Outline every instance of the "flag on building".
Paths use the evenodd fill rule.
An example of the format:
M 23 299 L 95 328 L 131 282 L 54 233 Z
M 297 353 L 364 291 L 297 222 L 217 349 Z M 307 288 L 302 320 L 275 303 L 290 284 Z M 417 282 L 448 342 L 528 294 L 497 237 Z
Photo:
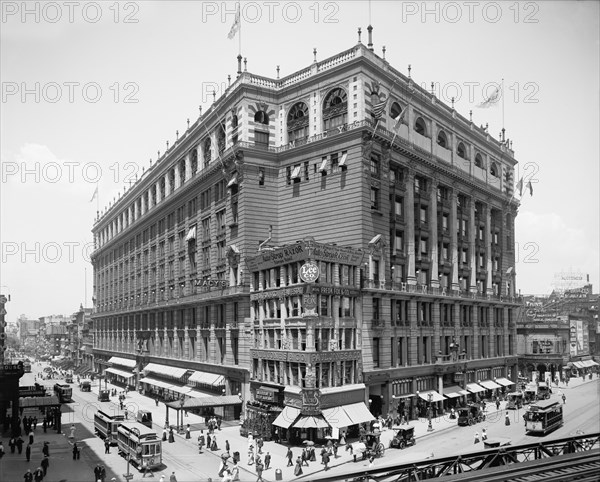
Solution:
M 230 30 L 228 35 L 228 39 L 233 39 L 239 30 L 240 28 L 240 7 L 238 2 L 234 22 Z
M 379 120 L 382 116 L 385 111 L 385 110 L 387 103 L 387 97 L 386 99 L 374 105 L 373 110 L 373 116 L 377 119 Z
M 533 196 L 533 189 L 531 180 L 530 179 L 526 185 L 527 189 L 529 190 L 530 196 Z
M 475 107 L 482 108 L 486 108 L 491 107 L 497 104 L 501 97 L 501 88 L 498 84 L 490 96 Z
M 394 118 L 395 124 L 394 122 L 393 130 L 397 132 L 400 128 L 401 124 L 402 125 L 405 114 L 408 108 L 408 104 L 400 113 L 397 117 Z
M 97 184 L 94 192 L 89 202 L 91 202 L 97 197 L 98 193 L 98 186 Z
M 521 195 L 522 197 L 523 187 L 523 178 L 521 178 L 518 182 L 516 186 L 516 190 L 518 191 L 520 197 Z

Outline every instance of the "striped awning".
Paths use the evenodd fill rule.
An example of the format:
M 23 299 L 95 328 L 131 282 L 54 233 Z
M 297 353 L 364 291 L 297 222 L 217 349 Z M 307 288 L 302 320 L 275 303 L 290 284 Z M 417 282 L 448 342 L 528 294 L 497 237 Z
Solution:
M 470 393 L 458 386 L 450 386 L 448 387 L 444 387 L 443 390 L 443 395 L 450 398 L 456 398 L 464 395 L 468 395 Z
M 479 385 L 475 383 L 468 383 L 466 387 L 467 390 L 472 393 L 477 393 L 485 391 L 486 389 Z
M 109 373 L 126 378 L 127 379 L 132 378 L 134 375 L 132 373 L 114 368 L 110 367 L 112 368 L 107 368 L 104 372 Z
M 144 371 L 149 372 L 155 373 L 161 375 L 174 378 L 179 379 L 184 376 L 187 371 L 187 369 L 158 364 L 153 363 L 149 363 L 144 369 Z
M 107 361 L 110 363 L 114 365 L 118 365 L 130 368 L 134 368 L 136 365 L 136 361 L 134 360 L 118 357 L 112 357 Z
M 506 378 L 498 378 L 494 381 L 499 384 L 504 386 L 508 386 L 516 384 L 510 380 Z
M 287 429 L 292 425 L 301 413 L 300 409 L 293 407 L 285 406 L 281 413 L 277 417 L 273 422 L 272 425 Z
M 495 389 L 503 387 L 491 380 L 484 380 L 477 383 L 487 389 Z
M 294 423 L 293 427 L 298 428 L 304 429 L 311 428 L 326 428 L 330 426 L 328 424 L 322 416 L 302 416 Z
M 194 371 L 189 378 L 188 381 L 202 384 L 210 386 L 223 386 L 225 383 L 225 378 L 221 375 L 198 371 Z

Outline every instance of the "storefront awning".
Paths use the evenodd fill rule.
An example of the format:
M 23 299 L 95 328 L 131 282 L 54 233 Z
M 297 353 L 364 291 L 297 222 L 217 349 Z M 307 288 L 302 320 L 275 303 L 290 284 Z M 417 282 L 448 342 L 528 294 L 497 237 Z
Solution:
M 426 401 L 429 401 L 429 394 L 431 394 L 432 395 L 431 402 L 437 402 L 442 401 L 446 398 L 444 396 L 439 394 L 437 391 L 433 390 L 428 390 L 426 391 L 418 392 L 419 397 Z
M 458 386 L 451 386 L 447 387 L 443 387 L 443 395 L 450 398 L 454 398 L 459 397 L 465 395 L 467 395 L 469 392 L 465 390 Z
M 596 361 L 592 360 L 588 360 L 589 364 L 588 366 L 599 366 L 599 365 Z
M 477 383 L 487 389 L 493 389 L 502 388 L 502 386 L 498 384 L 491 380 L 484 380 Z
M 202 398 L 215 396 L 212 394 L 205 393 L 195 389 L 191 389 L 186 395 L 190 397 L 197 398 Z
M 375 419 L 375 418 L 370 412 L 367 408 L 363 402 L 359 402 L 354 404 L 344 405 L 342 407 L 353 424 L 357 424 L 369 422 Z
M 573 365 L 577 368 L 585 368 L 585 367 L 581 361 L 576 361 L 572 363 L 575 364 Z
M 181 401 L 176 401 L 165 403 L 168 407 L 176 409 L 188 409 L 208 407 L 217 407 L 239 405 L 243 404 L 241 398 L 237 395 L 225 395 L 223 396 L 209 396 L 198 398 L 187 398 L 181 406 Z
M 188 386 L 180 386 L 174 385 L 170 387 L 170 391 L 171 390 L 178 393 L 186 395 L 192 390 L 192 388 Z
M 412 393 L 411 394 L 393 395 L 392 396 L 393 399 L 402 399 L 414 397 L 417 394 Z
M 338 428 L 347 427 L 353 425 L 352 420 L 348 416 L 343 408 L 344 407 L 331 407 L 333 408 L 323 409 L 322 414 L 325 419 L 330 426 L 334 428 Z
M 292 427 L 304 429 L 311 428 L 325 428 L 329 427 L 329 426 L 322 416 L 301 416 L 298 420 Z
M 509 380 L 506 378 L 498 378 L 494 381 L 499 384 L 503 386 L 508 386 L 516 384 L 510 380 Z
M 210 386 L 221 386 L 225 384 L 225 378 L 221 375 L 198 371 L 194 371 L 190 377 L 189 377 L 188 381 L 203 384 Z
M 147 377 L 140 379 L 140 383 L 145 383 L 153 386 L 166 389 L 170 389 L 173 385 L 169 383 L 149 377 Z
M 485 391 L 486 389 L 479 385 L 475 383 L 468 383 L 466 387 L 467 390 L 472 393 L 477 393 Z
M 108 363 L 110 363 L 114 365 L 118 365 L 130 368 L 134 368 L 136 365 L 136 361 L 134 360 L 118 357 L 111 357 L 108 361 Z
M 114 368 L 107 368 L 104 372 L 109 373 L 119 376 L 126 378 L 124 379 L 129 379 L 133 377 L 132 373 Z
M 152 363 L 149 363 L 144 369 L 144 371 L 179 379 L 185 374 L 188 370 L 184 368 L 173 367 L 169 366 Z
M 273 422 L 272 425 L 274 425 L 286 429 L 290 427 L 298 417 L 300 414 L 300 409 L 293 407 L 285 406 L 283 410 Z

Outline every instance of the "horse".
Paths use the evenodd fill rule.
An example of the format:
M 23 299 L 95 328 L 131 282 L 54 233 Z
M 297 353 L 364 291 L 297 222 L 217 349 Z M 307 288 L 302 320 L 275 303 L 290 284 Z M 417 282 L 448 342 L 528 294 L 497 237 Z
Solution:
M 365 443 L 359 441 L 359 442 L 350 443 L 346 445 L 345 451 L 350 451 L 350 453 L 353 457 L 355 463 L 356 461 L 357 454 L 361 454 L 363 461 L 367 456 L 367 447 Z

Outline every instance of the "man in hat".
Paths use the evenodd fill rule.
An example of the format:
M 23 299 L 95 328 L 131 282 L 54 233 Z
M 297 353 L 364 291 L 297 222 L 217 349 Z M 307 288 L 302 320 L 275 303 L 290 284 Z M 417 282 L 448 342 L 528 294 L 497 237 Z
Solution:
M 29 468 L 26 473 L 24 475 L 24 481 L 27 482 L 33 482 L 33 474 Z

